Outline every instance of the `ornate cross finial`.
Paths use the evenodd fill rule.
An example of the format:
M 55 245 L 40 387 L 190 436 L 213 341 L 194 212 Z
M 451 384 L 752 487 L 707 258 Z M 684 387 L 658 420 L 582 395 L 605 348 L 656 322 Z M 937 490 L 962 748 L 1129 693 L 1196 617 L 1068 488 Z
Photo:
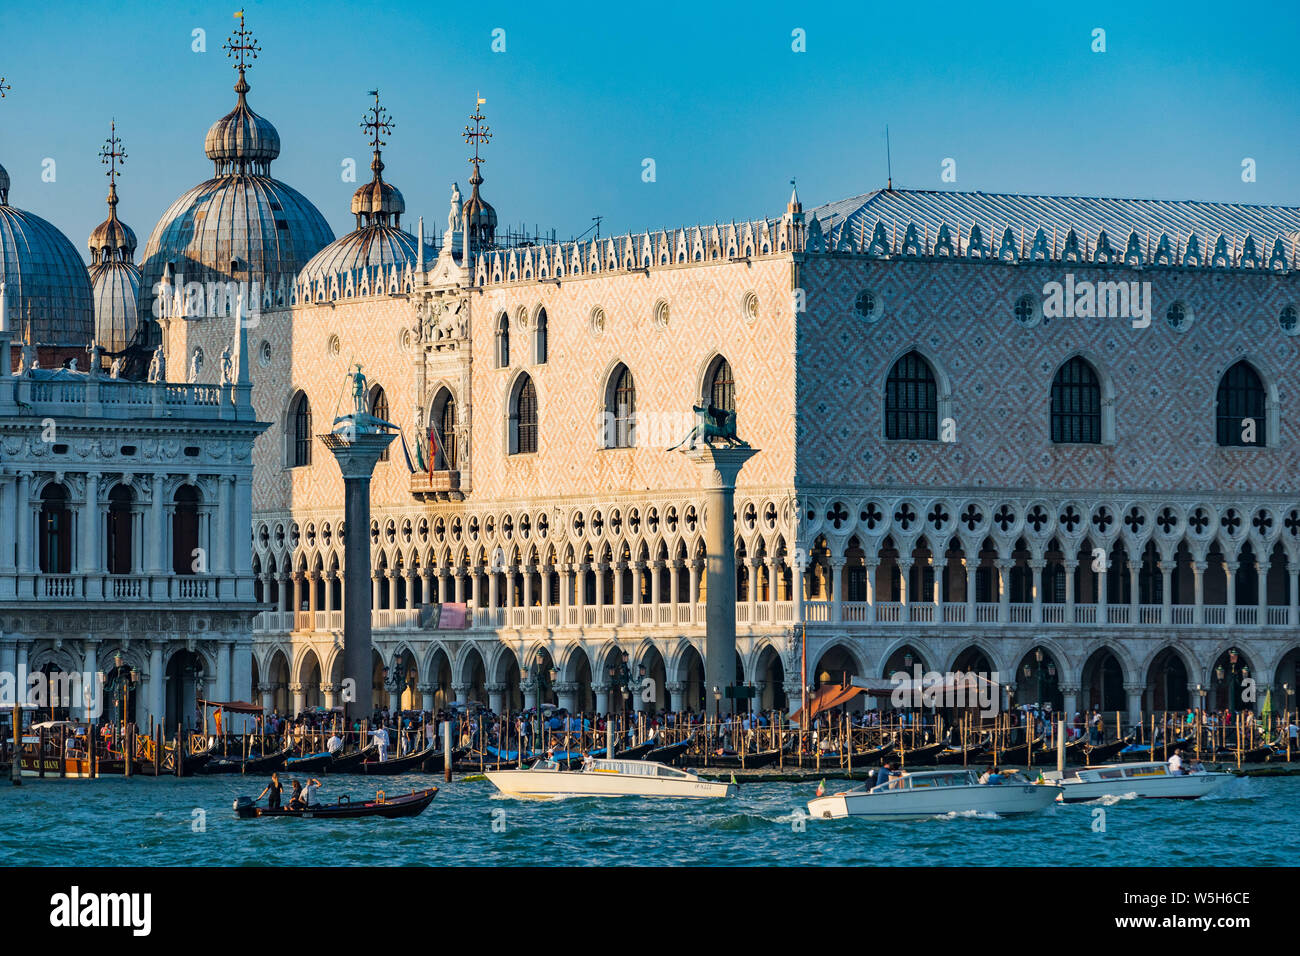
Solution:
M 0 76 L 0 99 L 5 98 L 5 90 L 12 89 L 11 85 L 7 85 L 5 81 L 5 77 Z
M 246 30 L 244 12 L 242 9 L 233 15 L 240 21 L 240 27 L 230 35 L 224 48 L 228 50 L 227 57 L 238 57 L 233 67 L 238 70 L 242 76 L 246 69 L 252 66 L 247 60 L 256 58 L 261 49 L 250 31 Z
M 476 111 L 470 118 L 475 124 L 472 129 L 468 124 L 465 128 L 464 138 L 467 143 L 474 143 L 475 154 L 470 161 L 475 166 L 475 175 L 478 176 L 478 167 L 484 161 L 479 154 L 480 144 L 485 144 L 490 141 L 491 137 L 490 127 L 483 124 L 484 116 L 481 112 L 481 108 L 485 101 L 481 94 L 476 94 Z
M 380 105 L 378 89 L 369 91 L 367 95 L 374 96 L 374 104 L 366 113 L 360 127 L 370 134 L 372 149 L 378 151 L 387 144 L 383 136 L 389 134 L 396 127 L 386 109 Z
M 111 185 L 115 187 L 115 181 L 119 166 L 123 166 L 127 155 L 122 147 L 122 141 L 115 134 L 115 119 L 111 124 L 111 133 L 100 152 L 101 162 L 110 167 L 106 175 L 110 176 Z

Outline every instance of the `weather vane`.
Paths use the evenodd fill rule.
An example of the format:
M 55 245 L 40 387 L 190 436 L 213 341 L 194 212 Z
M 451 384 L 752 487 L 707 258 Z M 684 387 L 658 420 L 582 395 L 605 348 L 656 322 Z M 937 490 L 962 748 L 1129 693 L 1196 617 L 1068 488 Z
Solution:
M 251 64 L 246 62 L 246 55 L 252 59 L 256 59 L 261 48 L 253 37 L 252 32 L 245 29 L 245 17 L 243 9 L 233 14 L 240 22 L 239 28 L 230 35 L 225 46 L 228 58 L 238 55 L 234 68 L 242 74 L 247 68 L 251 68 Z
M 473 142 L 475 150 L 474 157 L 470 160 L 475 166 L 476 173 L 479 165 L 484 161 L 479 154 L 480 144 L 485 144 L 490 141 L 491 137 L 490 127 L 483 124 L 484 117 L 481 112 L 481 108 L 485 101 L 481 94 L 476 94 L 476 111 L 470 118 L 475 124 L 472 129 L 468 124 L 465 128 L 464 138 L 467 143 Z
M 110 167 L 106 174 L 114 185 L 119 166 L 123 166 L 127 155 L 122 147 L 122 141 L 115 134 L 115 119 L 111 125 L 111 133 L 100 152 L 101 162 Z
M 382 136 L 391 133 L 395 126 L 388 112 L 379 102 L 379 90 L 369 90 L 367 95 L 373 96 L 375 101 L 373 106 L 366 112 L 364 121 L 360 124 L 361 128 L 371 134 L 371 145 L 376 152 L 383 146 L 388 145 Z

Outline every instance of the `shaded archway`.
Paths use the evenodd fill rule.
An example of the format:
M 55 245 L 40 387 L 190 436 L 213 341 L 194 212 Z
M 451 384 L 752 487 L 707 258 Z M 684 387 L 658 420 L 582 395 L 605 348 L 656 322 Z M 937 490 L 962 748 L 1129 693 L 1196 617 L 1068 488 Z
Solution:
M 1186 666 L 1181 655 L 1173 647 L 1166 647 L 1157 654 L 1148 669 L 1144 697 L 1144 707 L 1149 712 L 1184 711 L 1190 706 L 1188 687 L 1189 680 Z
M 757 708 L 765 711 L 787 709 L 787 698 L 784 685 L 785 677 L 783 663 L 779 654 L 771 645 L 764 647 L 757 662 L 755 677 L 758 695 L 755 702 Z
M 666 666 L 662 656 L 657 648 L 649 646 L 642 653 L 639 664 L 645 671 L 646 679 L 650 681 L 650 699 L 642 704 L 643 709 L 649 713 L 656 713 L 667 707 L 667 699 L 665 689 L 667 681 Z
M 1016 703 L 1045 705 L 1049 704 L 1054 712 L 1060 713 L 1064 706 L 1064 698 L 1059 686 L 1060 671 L 1054 656 L 1047 648 L 1036 646 L 1023 656 L 1013 677 L 1017 686 Z
M 1217 711 L 1228 710 L 1235 712 L 1255 709 L 1257 701 L 1246 700 L 1247 691 L 1253 688 L 1254 669 L 1244 654 L 1233 646 L 1222 653 L 1211 670 L 1209 692 L 1206 707 Z
M 675 698 L 673 702 L 674 709 L 693 713 L 703 711 L 705 706 L 705 679 L 704 662 L 698 650 L 693 645 L 686 648 L 679 659 L 677 681 L 681 685 L 680 702 Z
M 1115 654 L 1105 647 L 1093 652 L 1083 667 L 1081 684 L 1083 704 L 1087 709 L 1100 711 L 1103 715 L 1126 710 L 1123 685 L 1123 668 Z
M 164 732 L 169 736 L 179 730 L 195 730 L 203 725 L 198 703 L 206 676 L 202 658 L 195 652 L 181 649 L 171 657 L 166 668 Z

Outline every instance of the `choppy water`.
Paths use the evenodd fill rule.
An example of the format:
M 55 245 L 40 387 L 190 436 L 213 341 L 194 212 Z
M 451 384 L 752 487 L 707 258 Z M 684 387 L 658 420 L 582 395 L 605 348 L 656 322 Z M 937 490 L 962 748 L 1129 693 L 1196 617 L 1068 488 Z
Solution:
M 740 865 L 1296 865 L 1300 859 L 1300 777 L 1241 778 L 1196 802 L 1123 800 L 1052 807 L 1040 813 L 1012 819 L 966 817 L 887 823 L 801 819 L 796 814 L 814 794 L 816 783 L 742 783 L 738 797 L 723 800 L 669 801 L 634 798 L 531 802 L 501 798 L 487 780 L 446 784 L 432 775 L 408 774 L 379 783 L 390 795 L 436 784 L 443 789 L 420 817 L 401 820 L 310 821 L 291 819 L 238 820 L 231 809 L 236 795 L 257 795 L 265 780 L 215 777 L 82 781 L 25 781 L 21 788 L 0 783 L 0 865 L 277 865 Z M 342 792 L 358 798 L 373 796 L 375 779 L 327 775 L 322 797 L 329 801 Z M 204 830 L 195 833 L 196 810 L 205 811 Z M 1105 832 L 1094 832 L 1098 810 L 1104 811 Z

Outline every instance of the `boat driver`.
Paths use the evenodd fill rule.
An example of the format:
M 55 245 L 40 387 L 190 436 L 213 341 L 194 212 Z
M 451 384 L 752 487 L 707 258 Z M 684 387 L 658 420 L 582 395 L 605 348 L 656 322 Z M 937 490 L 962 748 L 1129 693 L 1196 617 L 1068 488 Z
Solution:
M 1169 759 L 1169 773 L 1172 775 L 1183 775 L 1185 772 L 1183 768 L 1182 748 L 1177 748 L 1174 753 Z

